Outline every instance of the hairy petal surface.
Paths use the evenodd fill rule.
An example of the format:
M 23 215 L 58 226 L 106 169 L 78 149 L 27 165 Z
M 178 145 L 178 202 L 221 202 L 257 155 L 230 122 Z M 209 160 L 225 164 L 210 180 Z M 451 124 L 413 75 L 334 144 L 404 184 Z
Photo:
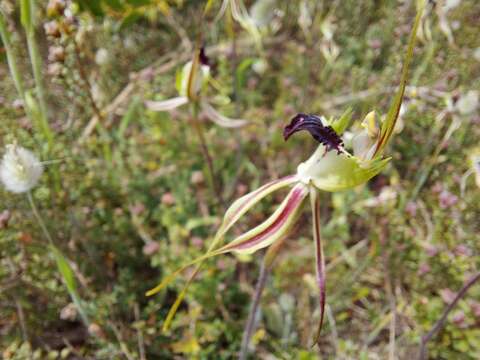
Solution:
M 177 97 L 162 101 L 148 101 L 150 100 L 145 101 L 145 104 L 148 109 L 155 111 L 167 111 L 172 110 L 181 106 L 188 103 L 188 98 L 183 96 L 179 96 L 181 97 Z

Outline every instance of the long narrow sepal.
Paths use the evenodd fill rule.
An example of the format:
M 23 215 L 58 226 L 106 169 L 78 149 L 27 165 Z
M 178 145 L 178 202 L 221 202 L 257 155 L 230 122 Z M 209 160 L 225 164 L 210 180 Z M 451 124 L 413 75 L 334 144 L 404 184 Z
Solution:
M 408 72 L 411 61 L 413 57 L 413 53 L 417 35 L 417 32 L 425 5 L 423 0 L 417 12 L 416 16 L 409 40 L 406 54 L 404 59 L 399 87 L 387 114 L 387 116 L 382 126 L 380 135 L 373 157 L 381 153 L 388 142 L 392 134 L 399 115 L 400 109 L 404 95 L 408 76 Z
M 270 245 L 289 232 L 300 214 L 304 200 L 308 194 L 308 187 L 302 183 L 298 183 L 290 192 L 281 204 L 269 218 L 259 225 L 243 234 L 238 237 L 230 243 L 219 249 L 222 252 L 229 252 L 233 251 L 239 254 L 250 254 L 255 252 Z
M 206 117 L 214 123 L 222 127 L 229 128 L 238 128 L 245 125 L 249 122 L 244 119 L 236 119 L 227 117 L 221 114 L 206 101 L 202 101 L 201 106 L 204 113 Z
M 227 210 L 225 214 L 221 225 L 215 237 L 219 238 L 223 237 L 228 230 L 248 211 L 260 201 L 264 198 L 277 190 L 290 185 L 298 181 L 296 175 L 291 175 L 270 182 L 236 200 Z
M 167 276 L 155 287 L 151 289 L 146 292 L 146 296 L 151 296 L 157 293 L 163 289 L 171 283 L 180 273 L 184 271 L 188 268 L 201 262 L 207 259 L 215 256 L 221 254 L 217 250 L 212 252 L 208 252 L 202 256 L 195 259 L 185 264 L 172 273 Z
M 325 301 L 326 296 L 325 281 L 326 277 L 325 266 L 325 261 L 321 239 L 320 228 L 320 205 L 318 191 L 314 187 L 310 187 L 310 198 L 312 211 L 313 235 L 315 244 L 316 266 L 316 277 L 319 290 L 320 319 L 314 340 L 314 344 L 318 344 L 324 319 Z
M 230 243 L 216 250 L 209 251 L 204 255 L 189 262 L 164 278 L 161 283 L 151 290 L 147 291 L 146 295 L 149 296 L 156 294 L 172 282 L 178 275 L 189 267 L 200 263 L 209 258 L 222 254 L 235 251 L 241 253 L 251 253 L 269 245 L 276 240 L 281 238 L 290 229 L 300 212 L 303 201 L 308 194 L 308 188 L 302 184 L 298 184 L 290 192 L 286 198 L 273 214 L 265 221 L 253 229 L 242 235 Z
M 149 100 L 145 101 L 145 104 L 148 109 L 155 111 L 167 111 L 172 110 L 181 106 L 189 102 L 187 97 L 179 96 L 181 97 L 177 97 L 162 101 L 151 101 Z
M 179 294 L 171 307 L 163 325 L 163 331 L 167 331 L 175 314 L 184 298 L 191 283 L 199 272 L 204 260 L 205 260 L 220 253 L 214 250 L 223 238 L 225 234 L 244 214 L 265 197 L 277 190 L 292 184 L 297 181 L 296 176 L 292 175 L 269 182 L 258 189 L 236 200 L 226 212 L 221 226 L 214 239 L 210 245 L 206 254 L 200 258 L 188 263 L 162 280 L 162 282 L 154 288 L 148 291 L 146 295 L 149 296 L 156 294 L 171 283 L 175 278 L 179 274 L 187 268 L 193 265 L 197 265 L 184 287 Z

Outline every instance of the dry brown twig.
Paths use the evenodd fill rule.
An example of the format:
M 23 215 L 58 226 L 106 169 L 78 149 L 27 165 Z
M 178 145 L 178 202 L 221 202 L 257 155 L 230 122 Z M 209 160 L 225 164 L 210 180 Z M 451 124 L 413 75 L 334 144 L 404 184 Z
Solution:
M 423 360 L 427 359 L 427 343 L 441 330 L 445 323 L 449 314 L 460 300 L 465 296 L 468 291 L 480 278 L 480 272 L 478 272 L 470 278 L 463 286 L 457 294 L 453 301 L 447 306 L 439 320 L 432 327 L 424 337 L 423 335 L 421 342 L 419 352 L 419 360 Z

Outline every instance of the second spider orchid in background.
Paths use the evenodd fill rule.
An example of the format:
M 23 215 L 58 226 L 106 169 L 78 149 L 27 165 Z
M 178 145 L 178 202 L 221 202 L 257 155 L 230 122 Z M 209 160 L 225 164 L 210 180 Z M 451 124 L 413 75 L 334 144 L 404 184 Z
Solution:
M 388 112 L 381 124 L 377 122 L 377 118 L 374 112 L 370 112 L 361 123 L 360 130 L 353 135 L 349 144 L 345 144 L 342 135 L 350 122 L 351 114 L 349 110 L 337 119 L 328 119 L 314 115 L 300 114 L 294 117 L 284 131 L 285 140 L 298 131 L 307 130 L 320 144 L 310 158 L 298 166 L 296 174 L 284 177 L 266 184 L 258 189 L 236 200 L 225 213 L 222 223 L 209 249 L 205 255 L 188 263 L 173 273 L 165 277 L 159 285 L 146 294 L 151 295 L 163 289 L 180 273 L 192 265 L 198 265 L 190 276 L 184 288 L 173 305 L 164 323 L 164 330 L 168 327 L 190 283 L 198 272 L 204 260 L 224 253 L 251 254 L 259 250 L 279 243 L 289 234 L 300 215 L 309 196 L 313 221 L 313 236 L 315 247 L 315 266 L 319 293 L 320 319 L 315 341 L 318 341 L 324 317 L 325 297 L 325 264 L 320 233 L 320 204 L 319 191 L 335 192 L 350 189 L 365 183 L 385 168 L 391 158 L 382 156 L 386 146 L 393 135 L 405 91 L 409 65 L 411 61 L 418 27 L 422 12 L 422 7 L 417 13 L 409 40 L 401 75 L 400 84 Z M 248 211 L 265 197 L 284 187 L 291 187 L 290 191 L 271 216 L 262 223 L 240 235 L 225 245 L 219 246 L 229 229 Z
M 199 107 L 206 117 L 217 125 L 228 128 L 235 128 L 243 126 L 248 123 L 245 119 L 233 119 L 220 114 L 211 104 L 208 98 L 204 95 L 205 89 L 209 82 L 210 78 L 210 67 L 209 60 L 205 54 L 204 48 L 195 50 L 193 59 L 184 65 L 182 71 L 177 74 L 176 86 L 179 96 L 163 101 L 146 101 L 145 104 L 148 109 L 155 111 L 167 111 L 172 110 L 189 103 Z

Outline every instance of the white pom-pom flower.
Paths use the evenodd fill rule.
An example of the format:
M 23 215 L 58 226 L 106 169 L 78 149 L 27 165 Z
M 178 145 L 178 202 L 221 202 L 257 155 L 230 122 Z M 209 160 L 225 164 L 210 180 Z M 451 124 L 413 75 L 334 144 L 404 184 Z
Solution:
M 43 172 L 43 165 L 35 155 L 30 151 L 14 144 L 6 145 L 6 151 L 0 165 L 0 179 L 7 190 L 16 193 L 22 193 L 31 190 L 37 183 Z

